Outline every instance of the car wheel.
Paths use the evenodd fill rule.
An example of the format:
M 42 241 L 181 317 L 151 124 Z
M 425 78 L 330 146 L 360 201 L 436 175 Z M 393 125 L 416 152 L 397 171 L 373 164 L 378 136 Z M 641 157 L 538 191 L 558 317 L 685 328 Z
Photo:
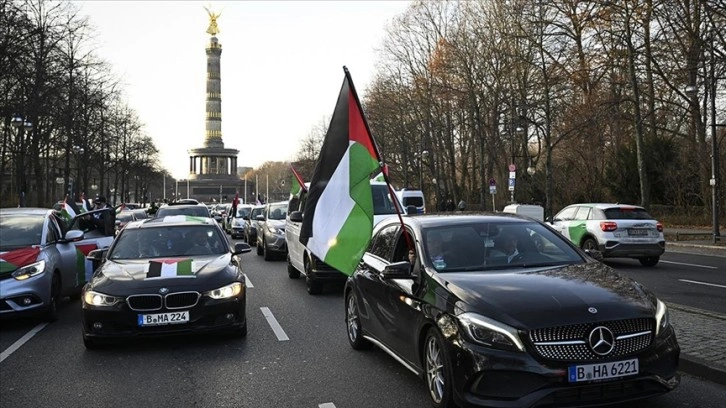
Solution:
M 430 398 L 434 407 L 440 408 L 453 406 L 451 371 L 451 366 L 448 355 L 445 349 L 445 345 L 442 335 L 434 328 L 430 328 L 426 337 L 424 351 L 424 373 Z
M 348 339 L 352 348 L 356 350 L 362 350 L 370 348 L 371 343 L 362 336 L 362 327 L 358 310 L 357 303 L 353 290 L 349 290 L 346 297 L 345 308 Z
M 300 273 L 292 264 L 290 259 L 290 255 L 288 253 L 287 258 L 287 267 L 288 277 L 291 279 L 297 279 L 300 277 Z
M 312 273 L 312 268 L 310 262 L 305 262 L 306 280 L 306 284 L 307 290 L 310 295 L 316 295 L 322 293 L 322 283 L 315 279 L 311 277 Z
M 642 266 L 648 267 L 652 267 L 656 265 L 659 261 L 659 257 L 658 256 L 655 256 L 651 257 L 645 257 L 639 258 L 639 262 L 640 262 Z
M 599 250 L 597 242 L 592 238 L 587 237 L 581 244 L 581 249 L 586 250 Z
M 258 256 L 262 256 L 263 254 L 263 250 L 262 246 L 258 243 L 258 245 L 256 245 L 256 252 Z
M 58 310 L 60 305 L 61 297 L 61 287 L 62 289 L 60 278 L 57 273 L 54 273 L 52 280 L 51 286 L 51 290 L 49 302 L 46 313 L 46 320 L 52 322 L 58 320 Z
M 272 254 L 267 244 L 265 243 L 263 246 L 263 257 L 265 261 L 269 261 L 272 260 Z

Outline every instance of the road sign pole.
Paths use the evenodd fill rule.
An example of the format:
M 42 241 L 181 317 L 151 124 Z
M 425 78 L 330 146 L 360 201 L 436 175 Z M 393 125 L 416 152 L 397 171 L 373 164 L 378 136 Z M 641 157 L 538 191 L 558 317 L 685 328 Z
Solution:
M 492 211 L 495 212 L 496 212 L 495 203 L 495 195 L 493 194 L 491 194 L 492 200 Z

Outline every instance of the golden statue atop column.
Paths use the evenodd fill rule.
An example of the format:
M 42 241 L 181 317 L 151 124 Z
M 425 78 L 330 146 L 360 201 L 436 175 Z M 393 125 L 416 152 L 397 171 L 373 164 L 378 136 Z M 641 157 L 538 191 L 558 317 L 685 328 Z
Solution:
M 204 7 L 207 12 L 209 16 L 210 23 L 208 28 L 206 32 L 214 37 L 217 33 L 221 32 L 220 31 L 217 24 L 217 18 L 221 16 L 221 11 L 220 13 L 216 13 L 212 12 L 209 8 L 205 7 Z

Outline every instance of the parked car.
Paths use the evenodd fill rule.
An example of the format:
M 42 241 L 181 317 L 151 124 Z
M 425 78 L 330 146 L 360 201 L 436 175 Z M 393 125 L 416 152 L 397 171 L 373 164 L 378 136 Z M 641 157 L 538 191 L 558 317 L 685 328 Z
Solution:
M 250 214 L 253 206 L 248 204 L 239 204 L 235 214 L 231 214 L 231 209 L 223 224 L 225 229 L 233 239 L 240 237 L 246 240 L 245 233 L 247 225 L 250 221 Z
M 82 292 L 82 328 L 84 345 L 91 350 L 101 343 L 123 338 L 182 334 L 212 331 L 226 331 L 241 336 L 247 334 L 245 276 L 240 267 L 237 255 L 251 251 L 247 243 L 237 243 L 231 249 L 225 235 L 216 222 L 210 218 L 183 219 L 179 217 L 165 217 L 132 222 L 123 229 L 110 248 L 91 252 L 88 257 L 101 264 Z
M 118 212 L 116 215 L 115 224 L 116 235 L 122 229 L 130 222 L 137 220 L 134 210 L 126 210 Z
M 28 314 L 42 314 L 50 321 L 57 319 L 60 302 L 65 296 L 78 297 L 85 282 L 87 273 L 86 269 L 91 267 L 84 262 L 84 256 L 92 250 L 109 246 L 114 237 L 106 237 L 94 232 L 85 233 L 77 223 L 68 223 L 53 209 L 23 207 L 25 208 L 4 208 L 0 210 L 0 317 Z
M 247 243 L 252 246 L 256 246 L 257 240 L 257 232 L 259 228 L 261 221 L 256 218 L 260 215 L 263 215 L 265 207 L 264 205 L 257 205 L 252 207 L 249 217 L 250 221 L 246 224 L 245 228 L 245 235 Z
M 160 207 L 157 211 L 155 215 L 156 218 L 161 218 L 173 215 L 179 215 L 200 217 L 211 218 L 211 215 L 209 211 L 206 206 L 197 204 L 178 204 L 176 205 L 171 205 Z
M 659 257 L 665 252 L 665 240 L 663 232 L 663 225 L 653 217 L 641 206 L 622 204 L 588 203 L 567 206 L 554 216 L 551 222 L 552 227 L 568 238 L 576 245 L 584 249 L 595 249 L 600 251 L 604 258 L 624 257 L 638 259 L 643 266 L 651 267 L 656 265 L 659 261 Z
M 410 249 L 399 220 L 384 220 L 375 227 L 370 245 L 344 289 L 345 324 L 350 346 L 356 350 L 376 345 L 425 380 L 430 399 L 435 407 L 468 406 L 591 406 L 649 397 L 670 391 L 679 384 L 678 364 L 680 351 L 665 303 L 639 284 L 594 259 L 543 223 L 509 214 L 486 215 L 424 215 L 402 219 L 414 247 Z M 537 236 L 543 245 L 534 243 Z
M 257 255 L 263 255 L 266 261 L 272 260 L 275 255 L 285 255 L 287 252 L 287 246 L 285 236 L 285 224 L 288 204 L 287 200 L 266 204 L 263 213 L 256 218 L 259 222 L 257 232 Z

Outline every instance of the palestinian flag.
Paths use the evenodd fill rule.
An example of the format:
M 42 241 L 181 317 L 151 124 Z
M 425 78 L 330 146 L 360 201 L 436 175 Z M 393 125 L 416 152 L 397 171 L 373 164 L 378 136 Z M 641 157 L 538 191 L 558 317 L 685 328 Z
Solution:
M 197 216 L 181 215 L 169 215 L 171 216 L 167 216 L 163 217 L 163 221 L 161 221 L 165 223 L 170 222 L 181 222 L 194 221 L 205 222 L 207 218 Z
M 127 208 L 125 204 L 126 203 L 121 203 L 115 210 L 116 214 L 118 214 L 122 211 L 126 210 Z
M 295 169 L 290 163 L 290 167 L 292 174 L 291 181 L 291 185 L 290 198 L 297 197 L 303 192 L 307 191 L 303 180 L 299 173 Z
M 36 262 L 41 249 L 37 247 L 27 247 L 29 248 L 24 248 L 13 250 L 0 254 L 0 274 L 4 274 L 12 272 L 22 267 Z
M 80 213 L 84 213 L 90 211 L 88 201 L 86 198 L 85 192 L 84 191 L 81 195 L 81 196 L 82 207 L 80 209 L 79 207 Z
M 152 279 L 182 277 L 196 277 L 192 272 L 192 259 L 165 259 L 163 260 L 157 260 L 149 261 L 149 265 L 146 279 Z
M 77 214 L 77 213 L 74 208 L 75 206 L 68 203 L 68 198 L 67 195 L 64 201 L 63 206 L 61 210 L 61 214 L 63 218 L 64 218 L 70 223 Z
M 348 71 L 344 67 L 345 77 L 333 115 L 318 158 L 305 205 L 305 216 L 301 228 L 300 242 L 325 263 L 348 275 L 352 275 L 370 241 L 373 225 L 373 207 L 370 183 L 371 173 L 380 168 L 380 156 L 363 115 L 360 103 Z
M 87 259 L 86 256 L 93 250 L 98 249 L 97 244 L 94 243 L 90 244 L 76 244 L 76 272 L 77 286 L 89 281 L 93 273 L 93 262 Z

